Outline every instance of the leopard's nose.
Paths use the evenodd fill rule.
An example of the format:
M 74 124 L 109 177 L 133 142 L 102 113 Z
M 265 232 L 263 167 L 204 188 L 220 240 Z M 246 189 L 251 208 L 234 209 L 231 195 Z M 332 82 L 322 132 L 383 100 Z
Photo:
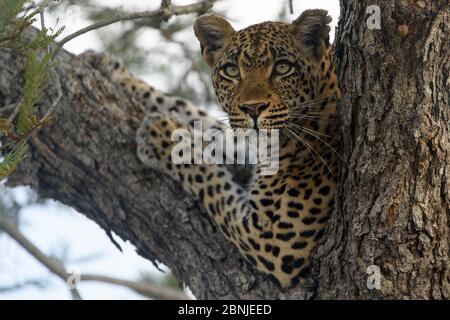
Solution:
M 246 104 L 239 105 L 239 109 L 246 113 L 251 117 L 254 119 L 258 118 L 258 117 L 262 112 L 263 110 L 267 109 L 268 105 L 267 103 L 263 102 L 258 102 L 260 103 Z

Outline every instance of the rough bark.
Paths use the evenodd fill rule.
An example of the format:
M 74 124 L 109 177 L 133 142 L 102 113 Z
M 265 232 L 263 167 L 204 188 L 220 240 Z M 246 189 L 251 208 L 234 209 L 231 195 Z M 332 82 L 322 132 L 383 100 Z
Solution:
M 298 287 L 283 292 L 246 264 L 192 199 L 168 178 L 143 167 L 136 159 L 134 137 L 136 127 L 143 116 L 139 106 L 123 94 L 83 56 L 74 56 L 62 50 L 56 59 L 56 69 L 61 78 L 64 96 L 56 111 L 53 125 L 41 131 L 32 141 L 31 153 L 9 180 L 8 185 L 28 184 L 36 189 L 42 197 L 54 198 L 75 208 L 99 224 L 109 235 L 113 232 L 134 244 L 141 255 L 150 260 L 163 262 L 200 298 L 450 298 L 449 244 L 450 240 L 450 143 L 449 74 L 450 70 L 448 37 L 450 33 L 448 1 L 385 1 L 380 5 L 382 14 L 382 30 L 367 30 L 365 10 L 371 1 L 349 0 L 341 2 L 341 17 L 336 42 L 336 58 L 343 97 L 340 107 L 343 164 L 336 208 L 328 229 L 326 240 L 316 249 L 311 277 Z M 19 100 L 21 90 L 23 58 L 0 48 L 0 67 L 0 85 L 0 105 L 7 105 Z M 380 266 L 382 277 L 380 290 L 368 290 L 367 285 L 367 268 L 372 265 Z M 46 92 L 47 101 L 38 108 L 43 114 L 57 91 L 51 87 Z
M 336 42 L 336 59 L 342 96 L 340 112 L 344 164 L 342 168 L 340 189 L 337 195 L 337 208 L 329 234 L 329 246 L 333 253 L 322 257 L 318 295 L 322 298 L 340 297 L 345 298 L 450 299 L 449 243 L 450 213 L 450 117 L 449 98 L 450 50 L 448 37 L 450 30 L 450 7 L 448 1 L 381 1 L 381 30 L 369 30 L 366 25 L 366 8 L 374 3 L 370 1 L 341 1 L 341 15 Z M 382 276 L 381 290 L 368 290 L 366 285 L 367 269 L 371 264 L 380 267 Z M 333 239 L 334 231 L 340 231 L 337 241 Z

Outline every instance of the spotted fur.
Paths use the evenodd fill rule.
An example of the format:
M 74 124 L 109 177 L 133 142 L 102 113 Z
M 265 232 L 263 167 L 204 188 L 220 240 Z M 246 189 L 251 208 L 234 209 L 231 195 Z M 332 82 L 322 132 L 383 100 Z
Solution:
M 282 137 L 279 172 L 272 176 L 263 176 L 258 165 L 254 170 L 249 187 L 238 184 L 226 167 L 219 165 L 174 165 L 169 156 L 174 145 L 169 136 L 175 128 L 192 128 L 193 120 L 202 120 L 205 128 L 215 127 L 220 128 L 224 125 L 209 116 L 187 101 L 165 95 L 132 76 L 118 61 L 105 58 L 103 67 L 113 80 L 121 84 L 127 93 L 148 108 L 149 114 L 143 121 L 137 132 L 137 155 L 144 164 L 164 172 L 181 183 L 184 189 L 195 195 L 226 237 L 232 242 L 247 261 L 283 287 L 297 283 L 299 278 L 308 273 L 310 252 L 323 234 L 326 223 L 332 211 L 336 183 L 335 174 L 338 159 L 334 150 L 336 125 L 335 102 L 339 95 L 336 76 L 331 63 L 331 48 L 328 42 L 329 18 L 324 10 L 310 10 L 305 12 L 291 24 L 267 21 L 236 32 L 227 21 L 215 15 L 203 15 L 196 22 L 194 28 L 201 45 L 202 53 L 212 72 L 212 81 L 219 103 L 227 113 L 233 128 L 279 129 Z

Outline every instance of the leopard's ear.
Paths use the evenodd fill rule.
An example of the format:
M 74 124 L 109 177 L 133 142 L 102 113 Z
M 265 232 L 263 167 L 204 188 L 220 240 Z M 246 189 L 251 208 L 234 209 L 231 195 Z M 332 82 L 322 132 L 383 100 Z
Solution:
M 312 10 L 305 10 L 297 19 L 293 21 L 291 25 L 295 40 L 300 50 L 307 56 L 320 60 L 329 45 L 329 36 L 330 28 L 328 25 L 332 19 L 326 10 L 316 9 Z
M 228 39 L 236 32 L 230 24 L 230 23 L 221 17 L 213 14 L 206 14 L 198 17 L 194 24 L 194 32 L 201 45 L 201 50 L 204 57 L 209 66 L 211 67 L 219 56 Z

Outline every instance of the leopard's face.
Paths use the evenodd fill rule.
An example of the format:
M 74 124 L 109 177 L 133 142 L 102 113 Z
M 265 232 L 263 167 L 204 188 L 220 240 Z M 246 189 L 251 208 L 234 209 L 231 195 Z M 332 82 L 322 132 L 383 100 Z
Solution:
M 303 102 L 313 99 L 314 85 L 313 62 L 302 54 L 295 43 L 292 27 L 288 24 L 273 22 L 267 22 L 252 26 L 235 33 L 224 48 L 221 55 L 214 63 L 212 67 L 213 85 L 219 102 L 224 110 L 228 113 L 230 124 L 233 128 L 278 129 L 296 121 L 301 111 L 300 107 Z
M 323 10 L 313 10 L 306 14 L 303 14 L 290 24 L 278 22 L 265 22 L 237 31 L 224 19 L 218 16 L 209 14 L 199 17 L 194 26 L 195 33 L 200 42 L 204 58 L 211 68 L 213 84 L 219 103 L 228 114 L 231 126 L 235 128 L 278 129 L 289 127 L 302 126 L 301 121 L 309 110 L 304 107 L 305 103 L 315 99 L 318 92 L 320 73 L 325 72 L 321 61 L 329 47 L 328 34 L 330 29 L 327 24 L 332 20 Z

